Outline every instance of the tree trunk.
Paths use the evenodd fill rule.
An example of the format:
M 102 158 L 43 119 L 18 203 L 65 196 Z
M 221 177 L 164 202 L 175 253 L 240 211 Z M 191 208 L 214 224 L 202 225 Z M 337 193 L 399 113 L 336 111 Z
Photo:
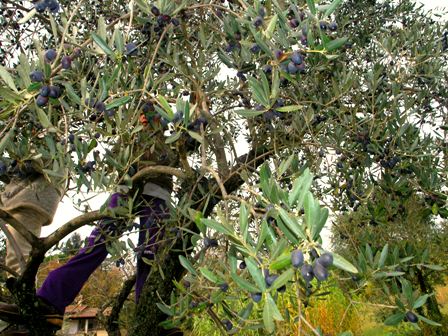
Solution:
M 137 307 L 133 330 L 130 334 L 134 336 L 150 336 L 175 335 L 179 336 L 184 335 L 180 330 L 166 330 L 159 326 L 159 323 L 166 320 L 167 316 L 157 307 L 156 303 L 163 302 L 169 303 L 171 293 L 174 289 L 174 285 L 171 279 L 179 279 L 185 271 L 178 261 L 178 253 L 171 253 L 166 255 L 164 259 L 159 262 L 163 267 L 163 273 L 170 278 L 162 279 L 156 267 L 150 274 L 146 282 Z
M 109 336 L 121 336 L 119 322 L 119 315 L 124 304 L 135 283 L 136 277 L 135 273 L 132 277 L 125 281 L 121 288 L 120 292 L 115 299 L 113 303 L 111 313 L 107 318 L 105 327 L 107 332 Z
M 432 320 L 443 324 L 443 317 L 439 308 L 439 306 L 435 294 L 429 297 L 425 306 L 427 310 L 427 317 Z M 417 278 L 419 283 L 420 289 L 423 294 L 430 294 L 434 293 L 434 289 L 431 284 L 421 270 L 417 270 Z M 425 324 L 425 328 L 427 327 L 431 329 L 431 334 L 434 335 L 441 335 L 439 336 L 445 335 L 445 331 L 442 330 L 442 327 L 433 327 Z
M 156 303 L 164 302 L 169 303 L 171 294 L 175 287 L 172 280 L 180 280 L 185 271 L 179 260 L 179 255 L 185 250 L 185 246 L 182 246 L 182 240 L 178 239 L 176 243 L 168 253 L 163 254 L 163 248 L 160 249 L 161 253 L 157 256 L 162 259 L 158 261 L 164 273 L 165 279 L 162 278 L 157 268 L 153 268 L 146 282 L 137 307 L 133 329 L 129 334 L 133 336 L 180 336 L 184 334 L 179 329 L 166 330 L 158 325 L 167 319 L 167 316 L 157 307 Z M 267 148 L 264 147 L 251 150 L 237 159 L 237 163 L 231 171 L 230 177 L 224 181 L 224 187 L 229 194 L 238 189 L 244 182 L 240 174 L 240 169 L 249 170 L 254 170 L 269 158 L 271 154 Z M 203 212 L 204 217 L 208 217 L 211 213 L 218 200 L 221 195 L 221 191 L 216 183 L 211 183 L 209 190 L 212 192 L 215 190 L 213 197 L 215 201 L 209 202 L 206 209 L 202 208 L 204 204 L 198 204 L 192 205 L 195 209 Z M 195 230 L 194 222 L 188 229 Z M 191 241 L 188 236 L 183 238 Z M 190 188 L 193 190 L 198 188 Z
M 45 251 L 41 245 L 32 249 L 29 261 L 23 275 L 15 281 L 9 283 L 8 288 L 13 295 L 22 315 L 23 322 L 30 331 L 29 336 L 41 336 L 43 335 L 50 336 L 54 335 L 57 330 L 55 327 L 47 323 L 36 307 L 38 306 L 38 302 L 36 294 L 35 282 L 35 278 L 39 265 L 44 261 Z

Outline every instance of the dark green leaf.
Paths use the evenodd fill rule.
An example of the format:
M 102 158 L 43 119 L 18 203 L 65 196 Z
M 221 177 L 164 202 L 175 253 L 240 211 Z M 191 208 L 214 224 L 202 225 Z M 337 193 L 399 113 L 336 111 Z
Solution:
M 291 106 L 287 106 L 276 108 L 275 109 L 276 111 L 281 112 L 289 112 L 298 111 L 303 107 L 300 105 L 289 105 Z
M 421 296 L 414 302 L 414 303 L 412 307 L 413 311 L 414 310 L 418 308 L 419 308 L 425 304 L 430 295 L 426 294 L 425 294 Z
M 174 312 L 167 306 L 163 304 L 159 303 L 156 303 L 157 307 L 165 314 L 169 316 L 174 316 Z
M 402 322 L 405 316 L 405 314 L 401 312 L 400 312 L 398 313 L 397 313 L 388 317 L 384 322 L 385 325 L 391 326 L 395 326 Z
M 327 51 L 330 52 L 339 48 L 343 46 L 348 40 L 347 36 L 342 38 L 337 38 L 327 43 L 326 48 Z
M 203 224 L 204 224 L 211 229 L 212 229 L 218 232 L 228 235 L 233 235 L 233 229 L 227 226 L 212 219 L 202 218 L 201 220 Z
M 335 11 L 340 4 L 341 4 L 342 0 L 333 0 L 333 1 L 328 8 L 325 13 L 324 16 L 328 17 L 329 16 Z
M 266 284 L 261 270 L 255 261 L 252 257 L 246 257 L 245 260 L 247 267 L 248 270 L 258 287 L 259 288 L 263 291 L 266 289 Z
M 285 210 L 283 208 L 279 208 L 278 210 L 281 218 L 284 222 L 290 231 L 298 238 L 303 239 L 301 240 L 306 240 L 307 238 L 303 230 L 297 220 L 292 216 Z
M 289 269 L 282 273 L 274 282 L 271 287 L 272 290 L 275 290 L 285 285 L 293 278 L 295 271 L 291 268 L 289 268 Z
M 381 254 L 378 264 L 378 267 L 381 268 L 383 267 L 387 257 L 388 253 L 388 244 L 386 244 L 383 248 Z
M 247 291 L 251 293 L 257 293 L 261 292 L 261 290 L 246 280 L 240 277 L 235 273 L 231 273 L 231 276 L 232 278 L 240 288 Z
M 130 96 L 125 96 L 114 100 L 108 104 L 106 105 L 106 109 L 111 109 L 116 108 L 120 106 L 124 105 L 129 102 L 133 98 Z
M 179 255 L 179 260 L 182 266 L 186 269 L 193 275 L 197 275 L 197 273 L 192 265 L 188 259 L 181 255 Z
M 172 120 L 174 116 L 174 113 L 170 105 L 167 101 L 162 95 L 158 95 L 158 101 L 168 116 L 168 120 Z
M 421 316 L 423 315 L 416 314 L 419 319 L 420 320 L 430 325 L 435 326 L 441 327 L 442 326 L 441 324 L 426 318 L 427 317 Z
M 248 234 L 248 223 L 249 215 L 248 210 L 245 204 L 241 202 L 239 218 L 240 224 L 240 230 L 243 237 L 243 239 L 246 243 L 247 240 Z
M 113 58 L 114 58 L 114 53 L 113 51 L 108 45 L 100 36 L 95 33 L 91 33 L 91 36 L 92 38 L 95 42 L 105 53 Z
M 204 277 L 210 281 L 214 283 L 218 283 L 221 281 L 219 277 L 212 272 L 206 268 L 202 267 L 203 268 L 199 268 L 199 270 Z
M 265 112 L 264 110 L 260 111 L 253 110 L 247 109 L 242 109 L 238 110 L 235 110 L 236 113 L 246 118 L 250 118 L 258 116 L 264 113 Z
M 307 0 L 308 7 L 310 11 L 313 15 L 315 15 L 317 11 L 316 9 L 315 2 L 314 0 Z

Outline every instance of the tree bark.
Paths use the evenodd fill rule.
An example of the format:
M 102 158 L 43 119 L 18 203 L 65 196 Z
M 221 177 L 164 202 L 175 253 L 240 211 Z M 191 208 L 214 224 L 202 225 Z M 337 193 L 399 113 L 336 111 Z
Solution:
M 435 295 L 431 295 L 427 300 L 426 305 L 428 318 L 439 323 L 443 321 L 443 317 L 441 312 Z M 417 277 L 421 292 L 424 294 L 430 294 L 434 293 L 434 289 L 429 281 L 427 281 L 426 277 L 422 270 L 416 270 Z M 442 330 L 442 327 L 438 327 L 426 326 L 430 328 L 433 335 L 441 335 L 439 336 L 445 335 L 445 331 Z
M 119 322 L 118 324 L 119 319 L 119 315 L 124 304 L 135 283 L 136 279 L 136 275 L 134 275 L 123 283 L 120 293 L 118 294 L 113 303 L 112 308 L 110 315 L 106 318 L 106 330 L 109 336 L 121 336 Z
M 162 279 L 157 269 L 154 269 L 150 274 L 146 282 L 137 307 L 134 325 L 130 334 L 134 336 L 139 336 L 184 335 L 181 331 L 176 329 L 172 330 L 165 330 L 158 325 L 167 319 L 167 316 L 157 307 L 156 303 L 164 302 L 169 304 L 171 292 L 175 289 L 172 279 L 180 280 L 185 272 L 179 260 L 179 256 L 184 249 L 182 246 L 182 240 L 178 239 L 176 243 L 167 254 L 163 255 L 159 254 L 158 258 L 162 258 L 158 262 L 166 278 Z M 229 193 L 236 191 L 244 182 L 240 174 L 243 169 L 254 170 L 264 162 L 271 154 L 266 148 L 252 149 L 250 152 L 238 158 L 237 163 L 233 168 L 224 183 L 225 190 Z M 201 208 L 202 204 L 196 205 L 196 210 L 202 210 L 205 218 L 210 215 L 216 203 L 210 201 L 206 209 Z M 210 191 L 216 190 L 214 194 L 214 198 L 218 198 L 222 195 L 217 183 L 211 183 Z M 190 224 L 189 230 L 194 230 L 195 226 Z M 188 236 L 186 241 L 191 241 Z

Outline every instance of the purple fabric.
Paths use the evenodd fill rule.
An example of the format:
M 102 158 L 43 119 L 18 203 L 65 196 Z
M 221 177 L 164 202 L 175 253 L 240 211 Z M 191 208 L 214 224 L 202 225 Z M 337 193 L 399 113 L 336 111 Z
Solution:
M 37 290 L 37 295 L 57 308 L 62 315 L 66 306 L 72 303 L 89 277 L 104 260 L 107 256 L 106 241 L 106 236 L 118 236 L 126 229 L 125 225 L 120 225 L 120 220 L 109 218 L 100 221 L 98 225 L 92 232 L 88 239 L 88 243 L 86 247 L 82 249 L 64 265 L 50 272 L 41 287 Z M 169 217 L 167 206 L 164 200 L 143 195 L 141 199 L 143 204 L 139 206 L 136 213 L 140 218 L 140 227 L 137 251 L 137 268 L 136 293 L 136 300 L 138 301 L 141 291 L 150 271 L 150 265 L 143 261 L 142 257 L 152 260 L 157 249 L 157 244 L 158 236 L 163 233 L 160 228 L 163 220 Z M 126 196 L 116 193 L 111 195 L 108 205 L 109 208 L 114 208 L 118 206 L 120 200 Z

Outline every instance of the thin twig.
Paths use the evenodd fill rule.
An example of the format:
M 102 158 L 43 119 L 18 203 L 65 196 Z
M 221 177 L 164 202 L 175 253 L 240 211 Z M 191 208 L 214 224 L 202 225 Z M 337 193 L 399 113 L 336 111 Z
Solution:
M 207 312 L 212 319 L 218 327 L 219 331 L 220 331 L 221 335 L 225 335 L 227 334 L 225 331 L 221 321 L 220 320 L 211 307 L 208 307 L 207 310 Z
M 303 321 L 311 330 L 315 335 L 320 336 L 321 334 L 308 322 L 302 314 L 300 314 L 299 317 L 299 319 Z

